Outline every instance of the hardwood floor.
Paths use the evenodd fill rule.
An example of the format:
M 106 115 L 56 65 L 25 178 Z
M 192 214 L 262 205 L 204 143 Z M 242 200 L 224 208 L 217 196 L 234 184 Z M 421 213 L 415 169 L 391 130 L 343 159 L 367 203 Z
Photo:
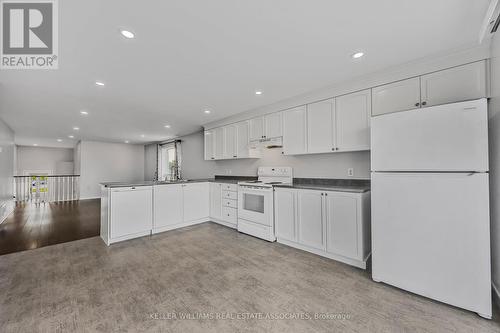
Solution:
M 486 320 L 473 313 L 372 281 L 369 272 L 276 243 L 270 243 L 212 223 L 203 224 L 114 244 L 108 247 L 97 237 L 6 255 L 0 257 L 0 332 L 288 332 L 476 332 L 487 333 L 500 331 L 496 309 L 493 320 Z
M 92 237 L 99 235 L 100 217 L 100 199 L 84 200 L 41 204 L 25 203 L 18 203 L 14 211 L 4 222 L 0 224 L 0 255 L 32 249 Z

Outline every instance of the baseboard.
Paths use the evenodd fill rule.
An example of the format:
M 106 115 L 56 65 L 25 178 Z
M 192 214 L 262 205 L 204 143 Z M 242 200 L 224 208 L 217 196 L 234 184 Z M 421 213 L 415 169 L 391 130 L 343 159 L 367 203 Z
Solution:
M 326 252 L 326 251 L 316 249 L 284 239 L 280 239 L 278 236 L 277 242 L 291 247 L 318 255 L 324 257 L 334 260 L 356 267 L 363 269 L 366 269 L 366 261 L 368 257 L 363 261 L 345 257 L 341 255 Z
M 230 228 L 235 229 L 237 228 L 237 225 L 238 224 L 225 221 L 215 218 L 210 218 L 210 221 Z
M 153 227 L 152 234 L 155 234 L 168 231 L 177 229 L 202 223 L 211 221 L 210 220 L 207 216 L 207 218 L 204 218 L 192 221 L 184 222 L 173 225 L 170 225 L 162 227 Z
M 492 281 L 493 297 L 498 307 L 499 306 L 500 308 L 500 290 Z

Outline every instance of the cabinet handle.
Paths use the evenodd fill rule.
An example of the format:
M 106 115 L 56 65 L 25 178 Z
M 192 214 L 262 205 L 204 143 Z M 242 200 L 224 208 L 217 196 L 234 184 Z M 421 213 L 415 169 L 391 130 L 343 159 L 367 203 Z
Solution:
M 234 155 L 233 154 L 233 158 L 236 158 L 238 156 Z
M 216 158 L 212 157 L 211 157 L 212 160 Z
M 422 105 L 424 106 L 428 103 L 425 101 L 421 103 L 423 104 Z
M 335 151 L 335 148 L 331 148 L 332 151 Z
M 325 193 L 321 193 L 321 196 L 325 195 L 323 194 Z
M 418 103 L 415 103 L 416 108 L 417 107 L 421 104 L 417 102 Z

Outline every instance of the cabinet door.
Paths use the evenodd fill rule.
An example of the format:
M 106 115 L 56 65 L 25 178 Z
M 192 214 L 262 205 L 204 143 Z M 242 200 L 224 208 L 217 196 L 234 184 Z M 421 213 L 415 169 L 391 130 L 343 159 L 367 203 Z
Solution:
M 223 159 L 224 157 L 224 131 L 222 127 L 218 128 L 217 128 L 213 131 L 214 139 L 214 155 L 215 159 Z
M 179 184 L 171 184 L 167 185 L 159 185 L 154 187 L 154 227 L 159 228 L 178 224 L 183 222 L 183 203 L 182 186 Z
M 211 160 L 215 159 L 214 151 L 214 138 L 215 138 L 213 130 L 206 130 L 204 133 L 204 146 L 205 160 Z
M 295 205 L 296 191 L 287 189 L 277 189 L 274 193 L 275 224 L 277 238 L 291 241 L 296 242 L 297 240 L 295 212 Z
M 371 90 L 366 90 L 346 95 L 336 98 L 336 105 L 335 109 L 336 121 L 336 147 L 338 151 L 370 150 L 370 126 L 371 104 Z
M 420 106 L 420 78 L 418 77 L 408 79 L 376 87 L 372 89 L 372 115 L 374 116 L 389 113 L 417 108 Z
M 290 155 L 295 154 L 303 154 L 307 153 L 307 127 L 306 120 L 307 122 L 306 108 L 305 106 L 301 106 L 283 112 L 283 148 L 284 154 Z
M 486 66 L 485 61 L 481 61 L 448 69 L 425 75 L 421 77 L 422 106 L 429 106 L 456 102 L 481 98 L 486 96 Z
M 359 246 L 358 241 L 358 206 L 360 202 L 355 194 L 328 192 L 325 195 L 325 205 L 327 232 L 327 251 L 331 253 L 337 254 L 354 259 L 361 259 L 358 250 Z
M 250 141 L 255 141 L 260 140 L 264 138 L 264 118 L 262 117 L 255 117 L 257 118 L 250 119 L 249 124 L 250 122 Z
M 244 158 L 249 157 L 249 146 L 248 148 L 249 140 L 249 122 L 247 121 L 242 121 L 244 122 L 240 122 L 235 125 L 236 129 L 236 154 L 237 158 Z
M 211 183 L 209 184 L 210 190 L 210 217 L 213 218 L 217 219 L 221 219 L 222 215 L 222 184 L 218 183 Z
M 201 219 L 209 217 L 209 183 L 192 183 L 190 184 L 182 184 L 183 192 L 183 203 L 184 201 L 183 210 L 184 222 L 187 222 Z
M 299 243 L 320 250 L 326 250 L 326 242 L 325 227 L 323 219 L 323 196 L 320 191 L 300 190 L 297 193 L 298 239 Z
M 335 150 L 335 137 L 334 133 L 335 125 L 335 110 L 334 99 L 329 99 L 331 100 L 321 101 L 307 105 L 307 147 L 309 153 L 317 153 L 330 152 Z
M 277 112 L 275 113 L 269 114 L 264 117 L 264 124 L 265 128 L 264 135 L 265 138 L 270 138 L 281 137 L 282 135 L 282 114 L 281 112 Z
M 223 129 L 224 135 L 224 151 L 223 156 L 225 159 L 229 159 L 236 158 L 236 128 L 233 124 L 229 126 L 225 126 Z
M 111 190 L 111 227 L 110 238 L 117 238 L 138 233 L 152 230 L 152 189 L 149 185 L 144 187 L 128 188 L 120 188 Z

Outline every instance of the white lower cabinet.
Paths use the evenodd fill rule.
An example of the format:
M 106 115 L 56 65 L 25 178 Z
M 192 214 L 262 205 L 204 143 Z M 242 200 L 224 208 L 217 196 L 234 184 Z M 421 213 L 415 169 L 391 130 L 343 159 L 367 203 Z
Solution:
M 183 206 L 184 212 L 184 222 L 194 221 L 208 218 L 209 214 L 209 183 L 194 183 L 190 184 L 182 184 L 183 190 L 183 198 L 184 202 Z
M 181 184 L 170 184 L 172 185 L 155 186 L 153 191 L 154 193 L 154 227 L 155 231 L 167 230 L 172 227 L 177 225 L 183 223 L 183 189 Z
M 355 193 L 311 190 L 276 188 L 274 193 L 275 199 L 275 225 L 277 241 L 281 243 L 365 269 L 367 260 L 371 252 L 370 239 L 370 192 Z
M 298 237 L 298 242 L 309 247 L 320 250 L 326 250 L 326 230 L 323 215 L 323 193 L 318 191 L 310 190 L 302 190 L 297 192 L 297 215 Z
M 153 220 L 152 213 L 152 188 L 151 186 L 108 188 L 102 185 L 101 194 L 101 219 L 100 236 L 107 245 L 124 240 L 140 237 L 150 234 L 152 227 Z
M 238 193 L 236 184 L 220 183 L 210 183 L 210 219 L 214 222 L 233 228 L 236 228 L 237 224 L 237 201 Z
M 157 233 L 178 228 L 185 226 L 202 222 L 208 221 L 209 211 L 209 183 L 192 183 L 188 184 L 171 184 L 154 186 L 154 201 L 153 210 L 154 216 L 153 233 Z
M 222 184 L 220 183 L 211 183 L 209 184 L 210 190 L 210 217 L 213 218 L 220 219 L 222 216 Z

